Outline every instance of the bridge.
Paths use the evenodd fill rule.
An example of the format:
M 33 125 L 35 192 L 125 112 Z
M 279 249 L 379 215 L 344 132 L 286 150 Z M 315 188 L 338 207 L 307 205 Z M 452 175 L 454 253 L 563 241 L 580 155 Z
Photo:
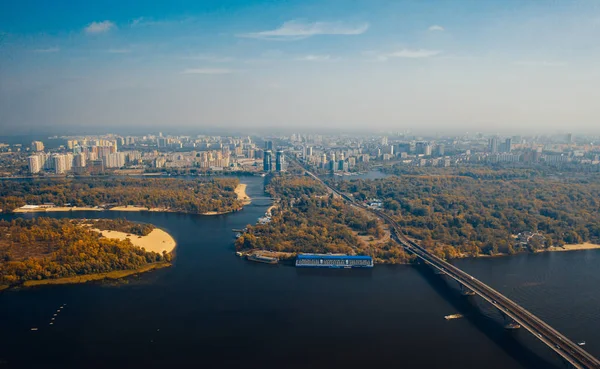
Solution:
M 307 169 L 305 174 L 310 176 L 325 186 L 334 196 L 342 198 L 353 206 L 361 208 L 371 212 L 383 220 L 389 225 L 395 239 L 409 252 L 440 273 L 454 280 L 471 294 L 477 295 L 494 306 L 504 315 L 509 317 L 517 324 L 528 331 L 563 358 L 567 362 L 577 369 L 585 369 L 600 368 L 600 361 L 584 350 L 578 345 L 527 310 L 484 283 L 444 260 L 432 254 L 404 235 L 399 224 L 383 212 L 369 208 L 356 202 L 349 196 L 328 185 Z M 296 164 L 302 165 L 296 160 Z

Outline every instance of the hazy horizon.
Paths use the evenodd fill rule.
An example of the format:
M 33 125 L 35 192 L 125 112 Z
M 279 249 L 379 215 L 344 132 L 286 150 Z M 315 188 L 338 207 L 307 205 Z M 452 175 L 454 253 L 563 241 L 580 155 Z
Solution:
M 96 4 L 33 0 L 0 4 L 0 129 L 6 134 L 49 133 L 124 130 L 213 130 L 248 131 L 273 128 L 285 130 L 398 131 L 410 130 L 416 134 L 459 134 L 480 132 L 506 134 L 562 133 L 600 134 L 600 104 L 596 103 L 600 74 L 598 63 L 600 52 L 600 3 L 593 1 L 524 2 L 511 0 L 502 2 L 433 1 L 411 2 L 379 1 L 291 1 L 279 4 L 267 1 L 213 1 L 152 4 L 130 0 Z

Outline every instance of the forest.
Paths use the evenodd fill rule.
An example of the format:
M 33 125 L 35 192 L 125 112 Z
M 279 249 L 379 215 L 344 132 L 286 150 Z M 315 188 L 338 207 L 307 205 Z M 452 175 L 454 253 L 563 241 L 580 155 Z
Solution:
M 30 280 L 52 279 L 139 268 L 149 264 L 164 261 L 170 261 L 171 255 L 145 251 L 131 244 L 129 240 L 108 239 L 87 227 L 82 226 L 82 221 L 41 217 L 30 219 L 19 218 L 9 221 L 0 220 L 0 285 L 14 285 Z M 112 221 L 105 221 L 106 225 Z
M 265 224 L 249 225 L 246 232 L 236 240 L 236 249 L 240 251 L 256 250 L 267 250 L 300 253 L 326 253 L 363 254 L 370 255 L 380 261 L 401 263 L 408 261 L 408 257 L 395 242 L 365 242 L 359 236 L 366 236 L 373 241 L 381 240 L 385 233 L 379 220 L 362 210 L 348 206 L 343 200 L 328 195 L 325 187 L 310 177 L 281 176 L 272 178 L 265 190 L 272 196 L 280 199 L 279 206 L 273 212 L 271 222 Z
M 206 181 L 197 181 L 181 179 L 161 178 L 92 178 L 88 179 L 51 179 L 27 181 L 0 181 L 0 209 L 11 211 L 26 204 L 35 205 L 50 203 L 60 206 L 74 206 L 83 207 L 100 206 L 104 207 L 134 205 L 152 208 L 162 208 L 172 211 L 199 214 L 209 212 L 227 212 L 241 209 L 243 203 L 238 200 L 234 190 L 239 182 L 237 178 L 225 179 L 210 179 Z
M 593 178 L 558 178 L 535 176 L 531 178 L 517 178 L 504 179 L 507 174 L 491 173 L 472 173 L 468 175 L 403 175 L 374 180 L 356 180 L 335 182 L 339 190 L 351 194 L 359 201 L 376 198 L 382 201 L 384 209 L 392 215 L 410 236 L 421 241 L 422 245 L 433 250 L 439 255 L 449 258 L 469 255 L 506 253 L 510 254 L 522 250 L 534 251 L 552 246 L 585 242 L 600 243 L 600 183 Z M 520 243 L 515 236 L 525 232 L 541 234 L 532 242 Z

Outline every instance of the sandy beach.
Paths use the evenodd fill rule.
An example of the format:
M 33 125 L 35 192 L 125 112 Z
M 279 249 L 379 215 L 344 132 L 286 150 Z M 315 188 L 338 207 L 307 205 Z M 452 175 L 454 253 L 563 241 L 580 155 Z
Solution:
M 129 239 L 133 245 L 143 248 L 147 251 L 153 251 L 162 254 L 163 250 L 169 253 L 173 251 L 176 245 L 176 243 L 172 236 L 163 230 L 155 228 L 151 233 L 145 236 L 130 235 L 124 232 L 93 229 L 96 231 L 101 233 L 104 237 L 122 240 Z
M 244 205 L 247 205 L 251 203 L 251 199 L 246 193 L 247 184 L 238 184 L 234 190 L 239 200 L 242 200 Z
M 128 206 L 118 206 L 108 209 L 111 211 L 134 211 L 132 212 L 139 211 L 148 211 L 149 209 L 145 207 L 136 206 L 130 205 L 126 205 Z
M 557 246 L 550 247 L 544 251 L 555 252 L 561 252 L 568 251 L 583 250 L 600 249 L 600 245 L 596 244 L 589 243 L 585 242 L 587 243 L 565 245 L 561 247 L 555 247 Z
M 103 208 L 93 207 L 53 207 L 49 208 L 30 208 L 26 209 L 22 208 L 18 208 L 13 211 L 15 213 L 20 213 L 43 212 L 57 212 L 80 211 L 103 211 Z

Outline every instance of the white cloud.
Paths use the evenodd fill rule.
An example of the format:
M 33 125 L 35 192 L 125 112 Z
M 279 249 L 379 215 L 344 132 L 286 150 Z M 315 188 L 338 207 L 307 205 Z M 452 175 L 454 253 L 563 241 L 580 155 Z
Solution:
M 198 74 L 211 75 L 230 74 L 234 72 L 235 71 L 231 69 L 221 68 L 189 68 L 191 69 L 186 69 L 181 73 L 186 74 Z
M 330 55 L 307 55 L 296 59 L 300 61 L 312 61 L 316 62 L 325 61 L 329 61 L 333 60 Z
M 436 31 L 442 32 L 445 31 L 444 27 L 443 27 L 439 25 L 433 25 L 428 28 L 429 31 L 437 32 Z
M 234 58 L 232 57 L 221 56 L 208 54 L 199 54 L 197 55 L 191 55 L 183 56 L 182 59 L 193 60 L 199 60 L 214 63 L 226 63 L 234 61 Z
M 107 52 L 110 53 L 119 54 L 130 53 L 131 51 L 131 49 L 108 49 Z
M 407 58 L 412 59 L 433 57 L 438 55 L 442 52 L 438 50 L 418 49 L 403 49 L 398 51 L 390 53 L 382 54 L 377 55 L 377 60 L 382 61 L 386 61 L 392 58 Z
M 278 29 L 243 34 L 239 34 L 238 37 L 250 38 L 268 40 L 282 40 L 287 41 L 303 39 L 318 35 L 358 35 L 367 31 L 369 27 L 369 23 L 365 23 L 352 25 L 341 22 L 323 22 L 305 23 L 293 20 L 284 23 Z
M 567 63 L 558 61 L 517 61 L 515 62 L 511 63 L 515 65 L 526 66 L 532 66 L 551 67 L 562 67 L 567 65 Z
M 84 29 L 85 33 L 90 34 L 97 34 L 107 32 L 112 29 L 116 27 L 116 25 L 112 22 L 108 20 L 104 20 L 106 21 L 97 22 L 93 22 L 91 23 Z
M 33 52 L 40 53 L 55 53 L 60 51 L 60 48 L 56 47 L 49 47 L 51 48 L 36 49 L 32 50 Z

